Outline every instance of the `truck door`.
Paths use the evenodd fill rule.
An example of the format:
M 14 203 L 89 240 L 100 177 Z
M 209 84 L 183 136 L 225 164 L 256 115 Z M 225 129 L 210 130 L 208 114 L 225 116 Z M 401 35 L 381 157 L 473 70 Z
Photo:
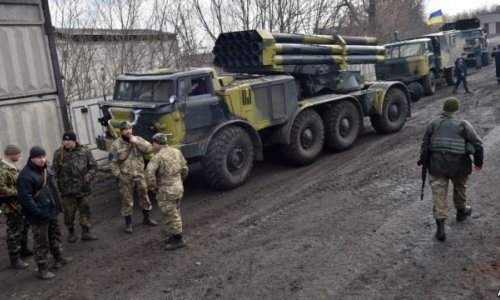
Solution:
M 222 101 L 215 95 L 210 75 L 202 75 L 200 76 L 187 77 L 179 80 L 179 90 L 181 94 L 180 99 L 184 112 L 184 121 L 186 129 L 187 130 L 199 129 L 212 126 L 219 123 L 222 117 Z

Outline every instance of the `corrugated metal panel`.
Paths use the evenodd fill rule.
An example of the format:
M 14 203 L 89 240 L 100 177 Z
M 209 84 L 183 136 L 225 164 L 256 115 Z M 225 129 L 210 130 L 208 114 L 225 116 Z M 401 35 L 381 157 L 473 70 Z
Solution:
M 103 134 L 103 128 L 97 120 L 102 115 L 96 102 L 105 100 L 102 98 L 96 98 L 92 99 L 77 101 L 70 104 L 70 108 L 73 131 L 77 134 L 78 140 L 81 144 L 86 145 L 91 148 L 96 148 L 96 137 Z
M 23 149 L 23 163 L 25 163 L 29 155 L 29 149 L 34 145 L 39 145 L 45 148 L 47 152 L 47 156 L 51 161 L 53 152 L 61 145 L 61 141 L 63 126 L 60 118 L 53 116 L 59 116 L 60 112 L 56 95 L 50 95 L 40 98 L 30 98 L 0 101 L 0 129 L 1 133 L 0 146 L 2 153 L 6 145 L 12 143 L 17 144 Z
M 40 1 L 32 1 L 28 0 L 11 3 L 5 3 L 11 1 L 0 1 L 0 99 L 7 99 L 52 93 L 56 91 L 54 76 L 49 51 L 48 42 L 43 27 L 43 16 L 41 8 Z
M 374 81 L 376 80 L 376 76 L 375 65 L 373 64 L 358 64 L 354 65 L 348 65 L 348 70 L 353 71 L 358 71 L 365 76 L 365 81 Z

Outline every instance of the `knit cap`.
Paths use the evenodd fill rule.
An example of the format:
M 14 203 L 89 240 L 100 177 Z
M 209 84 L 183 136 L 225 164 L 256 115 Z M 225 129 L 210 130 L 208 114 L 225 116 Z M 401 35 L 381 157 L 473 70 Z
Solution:
M 46 156 L 46 150 L 39 146 L 34 146 L 30 149 L 30 153 L 29 157 L 30 159 L 42 156 Z
M 21 150 L 19 146 L 13 144 L 8 144 L 4 150 L 4 154 L 7 155 L 16 155 L 21 153 Z

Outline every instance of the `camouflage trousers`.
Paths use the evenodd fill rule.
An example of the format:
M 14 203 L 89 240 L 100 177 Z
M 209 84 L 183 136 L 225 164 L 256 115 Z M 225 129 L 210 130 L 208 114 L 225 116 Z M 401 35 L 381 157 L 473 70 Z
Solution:
M 449 182 L 451 180 L 453 187 L 453 199 L 454 205 L 456 209 L 463 209 L 466 204 L 466 193 L 467 189 L 466 184 L 469 176 L 459 177 L 441 177 L 429 175 L 429 182 L 431 186 L 432 191 L 433 203 L 433 215 L 435 219 L 446 219 L 448 216 L 448 203 L 447 198 Z
M 181 198 L 176 199 L 172 200 L 173 199 L 168 199 L 159 192 L 156 197 L 161 212 L 164 218 L 165 229 L 167 237 L 176 234 L 182 234 L 182 222 L 180 210 L 180 206 Z
M 32 224 L 32 228 L 34 243 L 34 259 L 37 264 L 42 264 L 46 265 L 49 251 L 53 257 L 58 258 L 62 257 L 61 238 L 61 233 L 57 218 L 49 222 L 37 224 Z
M 138 196 L 140 204 L 143 210 L 151 210 L 152 206 L 148 196 L 147 190 L 147 186 L 145 178 L 134 178 L 126 176 L 121 176 L 119 183 L 120 192 L 122 199 L 122 207 L 121 212 L 122 216 L 128 216 L 133 214 L 134 196 L 134 191 L 137 191 Z
M 75 219 L 76 211 L 79 210 L 79 222 L 81 227 L 90 228 L 91 225 L 90 220 L 91 216 L 90 207 L 90 196 L 79 197 L 69 196 L 65 196 L 63 199 L 64 213 L 64 217 L 65 225 L 70 229 L 74 229 L 75 223 Z
M 12 212 L 10 213 L 5 213 L 7 226 L 6 231 L 6 236 L 7 248 L 9 255 L 15 255 L 19 254 L 20 250 L 27 247 L 28 239 L 28 230 L 30 226 L 26 219 L 24 215 L 16 212 Z

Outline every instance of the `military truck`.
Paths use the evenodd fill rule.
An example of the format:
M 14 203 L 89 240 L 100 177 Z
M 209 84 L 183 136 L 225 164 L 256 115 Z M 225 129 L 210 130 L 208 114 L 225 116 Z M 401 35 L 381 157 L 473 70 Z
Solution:
M 410 115 L 409 95 L 406 86 L 400 82 L 380 82 L 364 83 L 362 75 L 345 71 L 348 63 L 362 63 L 383 60 L 383 47 L 371 45 L 377 40 L 367 38 L 332 36 L 314 36 L 272 33 L 262 30 L 253 30 L 220 34 L 214 48 L 214 63 L 232 73 L 219 77 L 214 68 L 204 68 L 181 71 L 165 70 L 127 73 L 117 78 L 113 99 L 98 103 L 103 115 L 99 120 L 106 132 L 96 139 L 99 149 L 108 150 L 113 140 L 120 136 L 119 125 L 124 120 L 132 121 L 134 133 L 147 139 L 157 132 L 171 134 L 169 144 L 180 149 L 189 162 L 200 162 L 204 178 L 210 186 L 219 189 L 231 189 L 243 184 L 250 174 L 254 160 L 263 160 L 263 147 L 267 145 L 278 145 L 285 161 L 295 165 L 305 165 L 313 162 L 324 148 L 336 151 L 346 150 L 353 145 L 363 126 L 363 117 L 369 117 L 375 130 L 381 133 L 392 133 L 401 129 Z
M 476 40 L 480 41 L 481 47 L 481 63 L 483 67 L 489 65 L 490 58 L 491 54 L 488 44 L 487 34 L 483 28 L 481 27 L 480 20 L 476 18 L 470 18 L 468 19 L 461 19 L 454 22 L 446 23 L 441 26 L 442 30 L 456 30 L 460 32 L 464 40 L 463 50 L 467 55 L 467 65 L 471 67 L 476 66 L 476 59 L 473 51 L 476 44 Z
M 377 78 L 379 80 L 397 80 L 406 83 L 411 94 L 412 101 L 417 101 L 424 95 L 431 95 L 435 93 L 436 83 L 445 83 L 449 85 L 454 85 L 454 75 L 453 71 L 456 58 L 460 57 L 462 49 L 462 39 L 460 35 L 457 31 L 444 31 L 395 42 L 383 45 L 386 49 L 386 58 L 384 63 L 375 65 Z

